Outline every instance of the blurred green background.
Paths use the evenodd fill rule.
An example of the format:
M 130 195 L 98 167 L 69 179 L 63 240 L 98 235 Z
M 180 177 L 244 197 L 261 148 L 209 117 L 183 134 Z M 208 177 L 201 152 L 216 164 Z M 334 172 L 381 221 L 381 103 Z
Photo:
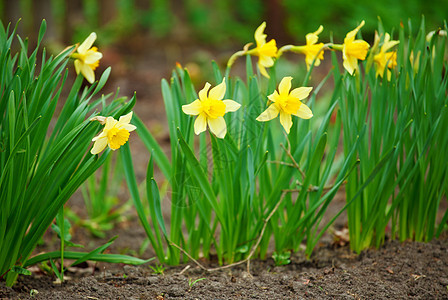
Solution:
M 252 41 L 254 31 L 262 21 L 267 21 L 268 25 L 266 31 L 269 36 L 278 40 L 279 44 L 304 41 L 306 33 L 315 31 L 321 23 L 325 28 L 320 38 L 327 42 L 332 32 L 336 42 L 342 41 L 346 33 L 364 19 L 366 23 L 363 33 L 369 41 L 377 27 L 378 16 L 381 16 L 385 29 L 390 30 L 411 19 L 415 30 L 420 22 L 421 16 L 425 16 L 428 29 L 432 30 L 443 26 L 443 20 L 448 16 L 448 0 L 425 1 L 421 0 L 386 0 L 364 1 L 334 0 L 114 0 L 0 0 L 0 16 L 3 24 L 10 22 L 14 24 L 21 17 L 20 34 L 32 37 L 36 34 L 42 19 L 46 19 L 48 23 L 47 40 L 65 44 L 82 41 L 90 32 L 95 31 L 102 36 L 101 43 L 108 44 L 126 40 L 130 35 L 137 34 L 186 43 L 202 43 L 216 46 L 246 43 Z

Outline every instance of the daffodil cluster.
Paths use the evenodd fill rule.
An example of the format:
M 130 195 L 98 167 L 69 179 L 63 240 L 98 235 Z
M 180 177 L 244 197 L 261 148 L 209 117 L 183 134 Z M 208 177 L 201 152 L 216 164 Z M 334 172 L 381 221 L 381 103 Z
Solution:
M 185 114 L 197 116 L 194 125 L 195 134 L 197 135 L 205 131 L 208 126 L 213 134 L 219 138 L 224 138 L 227 132 L 227 127 L 224 118 L 225 113 L 237 111 L 242 105 L 232 100 L 222 100 L 225 94 L 226 89 L 225 78 L 222 83 L 210 90 L 211 85 L 207 82 L 205 86 L 199 93 L 199 98 L 187 105 L 183 105 L 182 109 Z M 257 121 L 263 122 L 271 120 L 280 115 L 280 122 L 288 135 L 292 124 L 292 115 L 305 119 L 310 119 L 313 115 L 311 109 L 305 104 L 300 101 L 304 99 L 309 95 L 312 89 L 311 87 L 302 87 L 291 90 L 291 86 L 292 77 L 284 77 L 280 83 L 277 91 L 267 97 L 272 103 L 269 107 L 256 118 Z
M 265 21 L 256 29 L 255 34 L 256 48 L 249 49 L 252 43 L 246 45 L 243 50 L 235 53 L 229 60 L 227 65 L 229 69 L 238 57 L 245 55 L 259 56 L 257 65 L 261 75 L 265 77 L 270 78 L 266 68 L 272 67 L 277 59 L 285 52 L 289 51 L 305 55 L 305 60 L 308 71 L 313 66 L 319 66 L 324 57 L 324 52 L 327 50 L 341 51 L 345 70 L 351 75 L 355 75 L 359 70 L 358 61 L 366 59 L 370 46 L 367 42 L 361 39 L 356 39 L 356 36 L 365 23 L 363 20 L 357 27 L 348 33 L 344 39 L 343 44 L 324 43 L 318 42 L 319 36 L 324 30 L 322 25 L 315 31 L 307 34 L 305 37 L 306 41 L 306 45 L 300 46 L 290 45 L 286 45 L 278 49 L 276 42 L 273 38 L 268 42 L 266 42 L 267 35 L 264 32 L 266 25 Z M 378 72 L 386 68 L 390 69 L 394 67 L 393 52 L 389 51 L 396 43 L 385 40 L 384 44 L 375 60 L 378 65 Z
M 270 77 L 266 69 L 272 67 L 277 59 L 285 52 L 289 51 L 305 55 L 305 60 L 308 71 L 315 66 L 319 66 L 324 57 L 324 51 L 329 50 L 341 51 L 344 67 L 351 76 L 359 72 L 358 61 L 366 59 L 370 46 L 366 41 L 356 38 L 359 31 L 365 24 L 363 20 L 358 26 L 347 34 L 343 44 L 326 44 L 317 41 L 324 29 L 321 25 L 317 30 L 306 35 L 306 45 L 301 46 L 287 45 L 278 49 L 275 39 L 267 40 L 267 36 L 264 32 L 266 28 L 266 22 L 262 23 L 255 31 L 255 47 L 250 49 L 252 43 L 248 44 L 229 59 L 228 66 L 229 69 L 237 58 L 244 55 L 250 55 L 258 57 L 257 66 L 261 75 L 268 78 Z M 224 98 L 226 91 L 226 83 L 224 78 L 221 83 L 215 87 L 211 88 L 211 84 L 207 82 L 202 90 L 198 92 L 199 97 L 191 103 L 182 106 L 182 111 L 187 115 L 197 116 L 194 125 L 194 131 L 197 135 L 209 129 L 217 138 L 225 138 L 227 131 L 227 126 L 224 117 L 226 113 L 237 111 L 242 105 L 232 100 Z M 313 115 L 311 109 L 302 102 L 311 93 L 312 87 L 301 87 L 292 89 L 292 77 L 288 76 L 282 79 L 276 91 L 267 97 L 270 105 L 255 120 L 265 122 L 273 119 L 278 116 L 285 132 L 289 134 L 292 123 L 292 115 L 304 119 L 310 119 Z M 93 118 L 105 125 L 103 132 L 93 139 L 95 143 L 91 153 L 96 154 L 102 151 L 108 145 L 113 151 L 125 144 L 129 137 L 129 132 L 134 131 L 136 126 L 129 124 L 132 112 L 117 121 L 111 117 L 99 117 Z M 77 74 L 81 73 L 90 83 L 94 83 L 95 77 L 94 71 L 98 65 L 102 55 L 97 48 L 92 46 L 96 38 L 96 34 L 92 33 L 76 50 L 72 56 L 75 60 L 75 67 Z M 390 35 L 386 33 L 381 48 L 377 51 L 379 39 L 376 39 L 371 54 L 372 60 L 376 66 L 376 75 L 382 77 L 385 72 L 389 80 L 391 75 L 390 70 L 396 66 L 396 53 L 392 49 L 399 41 L 391 41 Z

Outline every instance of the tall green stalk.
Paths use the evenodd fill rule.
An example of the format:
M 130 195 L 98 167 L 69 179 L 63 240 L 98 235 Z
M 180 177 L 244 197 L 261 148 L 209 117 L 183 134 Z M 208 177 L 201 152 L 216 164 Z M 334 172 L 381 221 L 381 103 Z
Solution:
M 374 70 L 354 77 L 346 74 L 341 80 L 344 87 L 341 92 L 341 109 L 344 128 L 344 146 L 347 153 L 358 136 L 362 136 L 360 145 L 357 149 L 360 165 L 358 172 L 350 175 L 346 189 L 347 201 L 352 203 L 348 208 L 349 227 L 351 248 L 358 252 L 368 247 L 382 245 L 388 232 L 402 241 L 409 239 L 420 241 L 430 241 L 436 234 L 436 218 L 440 203 L 446 193 L 446 169 L 441 162 L 446 161 L 446 151 L 442 150 L 448 147 L 448 141 L 443 129 L 448 119 L 446 89 L 447 85 L 445 49 L 447 40 L 444 36 L 435 35 L 428 41 L 423 20 L 416 37 L 405 38 L 404 28 L 400 28 L 399 35 L 400 44 L 397 50 L 397 66 L 389 80 L 375 76 Z M 388 157 L 378 174 L 369 184 L 365 185 L 367 178 L 387 156 Z
M 14 41 L 16 29 L 0 27 L 0 148 L 0 207 L 0 275 L 10 287 L 18 276 L 12 268 L 25 265 L 36 245 L 65 203 L 77 189 L 108 157 L 108 150 L 101 156 L 94 156 L 88 153 L 93 136 L 99 131 L 99 125 L 89 121 L 97 109 L 104 115 L 118 116 L 130 110 L 135 102 L 135 97 L 126 103 L 123 99 L 115 99 L 109 104 L 105 106 L 106 95 L 94 101 L 93 98 L 105 84 L 110 73 L 110 68 L 105 71 L 98 82 L 89 87 L 81 88 L 83 79 L 81 75 L 74 81 L 60 113 L 56 114 L 56 108 L 68 76 L 67 63 L 73 47 L 69 48 L 55 57 L 48 57 L 45 49 L 41 50 L 40 46 L 46 27 L 44 20 L 39 32 L 37 48 L 33 50 L 28 49 L 28 42 L 23 40 L 18 36 Z M 18 42 L 19 49 L 17 53 L 12 53 L 13 41 Z M 56 124 L 52 123 L 56 115 Z M 37 55 L 42 55 L 40 61 Z

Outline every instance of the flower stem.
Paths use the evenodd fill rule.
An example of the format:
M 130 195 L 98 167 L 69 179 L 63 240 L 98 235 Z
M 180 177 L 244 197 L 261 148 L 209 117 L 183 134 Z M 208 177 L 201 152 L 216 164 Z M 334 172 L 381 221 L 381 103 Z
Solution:
M 342 51 L 343 49 L 343 44 L 333 44 L 329 43 L 331 44 L 325 44 L 329 46 L 327 47 L 332 50 Z
M 246 50 L 242 50 L 240 51 L 239 51 L 233 54 L 229 59 L 227 65 L 227 67 L 229 70 L 238 57 L 240 57 L 248 53 L 247 52 Z
M 294 47 L 297 47 L 293 45 L 286 45 L 282 47 L 278 50 L 277 54 L 277 58 L 278 58 L 284 53 L 282 52 L 290 51 L 292 51 L 290 50 Z

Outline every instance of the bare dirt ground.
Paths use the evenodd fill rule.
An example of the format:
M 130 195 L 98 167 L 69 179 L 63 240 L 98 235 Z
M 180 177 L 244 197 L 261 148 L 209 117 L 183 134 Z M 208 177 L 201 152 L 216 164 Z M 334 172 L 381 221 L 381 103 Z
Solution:
M 32 276 L 21 276 L 14 288 L 8 288 L 0 282 L 0 299 L 243 299 L 444 299 L 448 299 L 448 236 L 426 243 L 388 241 L 381 249 L 364 251 L 359 255 L 352 254 L 347 245 L 341 247 L 333 242 L 333 236 L 328 234 L 308 261 L 300 252 L 292 256 L 291 263 L 285 266 L 275 266 L 273 259 L 251 261 L 249 273 L 245 265 L 214 272 L 206 272 L 193 263 L 174 267 L 167 267 L 162 274 L 155 274 L 148 264 L 139 267 L 118 265 L 88 263 L 69 270 L 66 275 L 70 277 L 63 285 L 54 283 L 55 278 L 34 268 Z M 163 145 L 169 148 L 169 139 L 160 87 L 160 79 L 168 77 L 176 62 L 188 67 L 201 88 L 208 75 L 198 71 L 202 64 L 214 59 L 221 63 L 232 54 L 232 50 L 206 50 L 196 51 L 196 48 L 148 40 L 135 35 L 125 47 L 104 49 L 103 67 L 112 65 L 112 75 L 107 88 L 111 92 L 119 86 L 121 95 L 130 97 L 136 90 L 137 102 L 135 110 Z M 137 254 L 145 236 L 144 230 L 137 220 L 134 212 L 130 211 L 127 221 L 119 223 L 104 239 L 93 239 L 85 229 L 75 227 L 72 232 L 73 242 L 83 244 L 89 250 L 103 244 L 111 237 L 118 233 L 119 237 L 109 249 L 110 253 L 119 253 L 148 258 L 154 256 L 150 249 L 142 255 Z M 149 155 L 137 138 L 131 136 L 131 145 L 137 176 L 141 181 L 145 174 Z M 58 249 L 57 240 L 54 233 L 49 230 L 36 252 Z M 76 213 L 83 214 L 83 201 L 76 196 L 67 203 Z M 344 204 L 343 193 L 327 211 L 334 215 Z M 333 226 L 338 230 L 347 225 L 343 215 Z M 201 261 L 206 267 L 217 267 L 216 262 Z
M 21 277 L 15 288 L 6 288 L 0 284 L 0 298 L 19 299 L 305 299 L 448 299 L 448 240 L 445 238 L 425 244 L 412 242 L 399 243 L 395 241 L 387 242 L 385 246 L 378 250 L 368 250 L 357 256 L 352 254 L 347 247 L 335 248 L 328 246 L 320 246 L 309 261 L 299 254 L 293 256 L 290 264 L 285 266 L 276 266 L 271 259 L 264 261 L 254 260 L 251 265 L 249 274 L 243 265 L 232 269 L 214 272 L 206 272 L 191 263 L 187 265 L 167 268 L 163 275 L 157 275 L 147 266 L 134 267 L 129 265 L 118 269 L 116 265 L 111 270 L 105 265 L 95 275 L 83 276 L 60 285 L 52 283 L 53 278 L 36 274 L 30 277 Z M 31 289 L 39 291 L 34 297 L 30 296 Z

